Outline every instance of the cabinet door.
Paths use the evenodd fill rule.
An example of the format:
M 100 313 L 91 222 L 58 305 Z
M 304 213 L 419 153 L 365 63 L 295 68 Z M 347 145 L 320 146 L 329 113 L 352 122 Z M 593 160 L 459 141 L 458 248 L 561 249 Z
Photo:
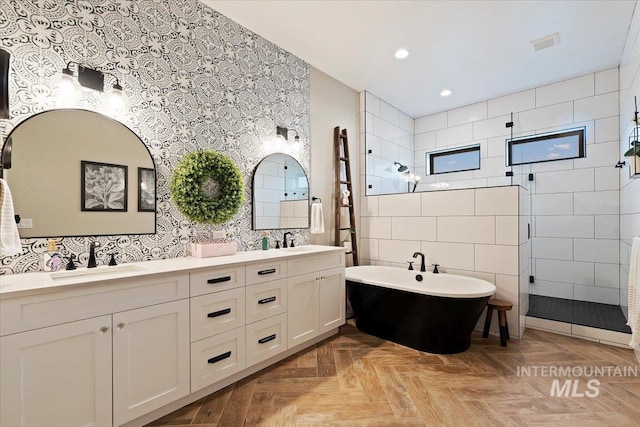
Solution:
M 321 334 L 330 330 L 337 328 L 345 323 L 345 306 L 346 302 L 345 287 L 345 277 L 344 268 L 336 268 L 328 270 L 324 270 L 320 272 L 319 290 L 319 333 Z
M 311 273 L 293 277 L 287 278 L 287 290 L 288 306 L 287 310 L 288 348 L 291 348 L 299 344 L 315 337 L 319 334 L 318 313 L 318 288 L 319 278 L 318 273 Z
M 1 356 L 0 361 L 0 408 L 0 426 L 47 427 L 112 426 L 111 404 L 112 394 L 111 383 L 112 365 L 111 348 L 112 344 L 111 315 L 98 317 L 6 336 L 0 339 Z
M 113 400 L 114 426 L 120 425 L 174 401 L 190 392 L 189 351 L 189 301 L 185 299 L 119 313 L 113 314 Z

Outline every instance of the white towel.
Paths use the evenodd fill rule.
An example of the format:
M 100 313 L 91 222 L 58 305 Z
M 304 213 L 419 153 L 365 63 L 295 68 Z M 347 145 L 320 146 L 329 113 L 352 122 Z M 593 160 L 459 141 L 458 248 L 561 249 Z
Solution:
M 21 244 L 17 226 L 15 220 L 13 202 L 10 190 L 6 182 L 2 179 L 0 179 L 0 255 L 7 256 L 15 255 L 21 253 Z
M 324 226 L 324 222 L 322 204 L 319 202 L 314 202 L 311 206 L 311 220 L 310 233 L 315 234 L 321 234 L 325 232 Z
M 628 320 L 627 325 L 629 325 L 632 331 L 632 338 L 629 344 L 633 349 L 640 350 L 640 237 L 634 237 L 632 244 L 629 273 L 628 292 Z

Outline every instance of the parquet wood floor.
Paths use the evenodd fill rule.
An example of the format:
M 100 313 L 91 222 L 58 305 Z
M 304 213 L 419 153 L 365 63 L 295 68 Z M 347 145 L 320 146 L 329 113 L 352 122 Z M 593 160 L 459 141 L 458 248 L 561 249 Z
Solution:
M 223 427 L 246 426 L 470 426 L 640 426 L 640 377 L 607 376 L 597 378 L 600 383 L 597 397 L 551 397 L 553 379 L 560 379 L 561 386 L 566 378 L 517 375 L 517 367 L 552 366 L 600 366 L 639 367 L 632 351 L 573 338 L 528 329 L 521 340 L 511 340 L 506 348 L 500 347 L 498 337 L 483 338 L 475 333 L 469 351 L 454 355 L 437 355 L 420 352 L 358 332 L 352 323 L 341 327 L 341 333 L 311 348 L 151 423 L 148 427 L 171 426 Z M 590 391 L 585 384 L 590 377 L 583 376 L 579 381 L 577 393 Z

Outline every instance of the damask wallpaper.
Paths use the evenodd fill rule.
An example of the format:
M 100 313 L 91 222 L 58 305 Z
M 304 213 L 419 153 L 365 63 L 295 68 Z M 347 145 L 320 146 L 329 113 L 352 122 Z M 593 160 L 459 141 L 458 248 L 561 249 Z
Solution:
M 157 234 L 151 235 L 55 238 L 63 253 L 76 255 L 86 265 L 89 241 L 97 240 L 102 244 L 98 252 L 99 263 L 106 263 L 108 253 L 117 252 L 120 263 L 189 255 L 188 244 L 194 235 L 206 234 L 212 230 L 223 230 L 237 241 L 240 250 L 259 249 L 260 232 L 251 231 L 251 175 L 260 158 L 279 148 L 272 144 L 276 124 L 296 129 L 300 133 L 302 148 L 293 154 L 309 174 L 309 71 L 308 64 L 195 0 L 0 0 L 0 46 L 12 54 L 10 78 L 11 120 L 0 120 L 0 129 L 3 139 L 17 124 L 38 112 L 55 108 L 73 106 L 113 115 L 139 135 L 151 152 L 157 171 Z M 177 210 L 170 197 L 169 184 L 172 170 L 184 154 L 200 149 L 213 149 L 228 155 L 244 173 L 246 202 L 230 222 L 214 227 L 191 223 Z M 110 85 L 117 79 L 124 88 L 127 100 L 125 111 L 109 111 L 103 93 L 83 93 L 77 100 L 61 100 L 57 88 L 61 70 L 69 61 L 106 72 Z M 46 248 L 46 239 L 23 239 L 23 254 L 1 259 L 0 275 L 41 270 L 42 253 Z M 296 230 L 296 241 L 301 244 L 309 241 L 308 230 Z M 281 238 L 282 232 L 273 231 L 273 238 Z

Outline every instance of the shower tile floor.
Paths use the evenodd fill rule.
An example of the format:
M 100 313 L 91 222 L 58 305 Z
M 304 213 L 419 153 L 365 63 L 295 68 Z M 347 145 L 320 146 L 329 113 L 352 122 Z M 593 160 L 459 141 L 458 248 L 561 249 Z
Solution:
M 631 333 L 630 328 L 626 324 L 626 320 L 620 306 L 598 303 L 572 300 L 536 295 L 529 295 L 529 309 L 527 316 L 568 323 L 625 333 Z

